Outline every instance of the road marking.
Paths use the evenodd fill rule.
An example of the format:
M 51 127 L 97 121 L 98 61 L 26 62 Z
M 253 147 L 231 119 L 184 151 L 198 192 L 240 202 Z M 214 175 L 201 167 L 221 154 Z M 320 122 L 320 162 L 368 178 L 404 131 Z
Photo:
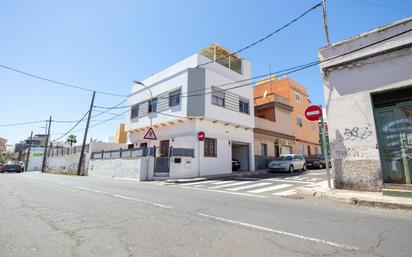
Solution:
M 272 183 L 266 182 L 261 182 L 263 183 L 259 183 L 250 185 L 243 186 L 232 188 L 227 189 L 227 190 L 232 191 L 237 191 L 245 189 L 256 188 L 254 187 L 259 187 L 271 184 Z
M 75 188 L 82 190 L 97 193 L 112 196 L 110 197 L 114 197 L 126 200 L 130 200 L 146 204 L 155 206 L 156 207 L 164 208 L 168 209 L 172 209 L 174 207 L 161 204 L 148 201 L 140 199 L 115 194 L 111 194 L 106 192 L 101 191 L 92 189 L 85 187 L 78 186 Z
M 270 187 L 267 187 L 259 189 L 248 191 L 250 193 L 260 193 L 264 192 L 273 191 L 275 190 L 284 188 L 292 186 L 291 184 L 282 184 L 274 186 Z
M 161 204 L 148 201 L 135 198 L 125 196 L 114 194 L 115 195 L 111 195 L 111 196 L 122 199 L 127 200 L 129 200 L 139 202 L 145 204 L 152 205 L 156 207 L 164 208 L 169 209 L 174 209 L 172 208 L 174 207 Z
M 287 180 L 288 183 L 292 183 L 305 184 L 311 184 L 311 182 L 301 181 L 299 181 Z M 281 182 L 285 182 L 285 180 L 283 179 L 266 179 L 263 181 L 268 181 Z
M 272 194 L 272 195 L 283 196 L 293 195 L 296 194 L 296 191 L 293 189 L 289 190 L 287 190 L 279 192 L 273 193 Z
M 221 181 L 212 183 L 212 184 L 217 185 L 225 184 L 234 182 L 230 180 L 228 181 Z
M 323 244 L 339 248 L 341 248 L 349 250 L 359 250 L 359 248 L 357 247 L 341 244 L 321 239 L 306 236 L 288 232 L 270 228 L 265 227 L 251 224 L 243 222 L 232 220 L 203 213 L 197 213 L 197 215 L 203 217 L 219 221 L 225 223 L 233 224 L 237 225 L 254 229 L 286 236 L 292 237 L 317 243 Z
M 208 180 L 206 181 L 197 182 L 183 183 L 186 185 L 196 185 L 200 184 L 209 183 L 216 181 L 217 180 Z
M 252 183 L 252 181 L 247 181 L 235 182 L 231 181 L 233 182 L 231 183 L 226 184 L 213 187 L 210 188 L 217 189 L 227 187 L 241 185 L 245 184 Z
M 200 190 L 214 192 L 230 194 L 244 196 L 254 197 L 259 198 L 266 198 L 266 196 L 259 195 L 247 194 L 249 193 L 232 192 L 228 191 L 220 190 L 205 188 L 201 188 L 186 186 L 181 186 L 181 188 L 183 188 L 195 190 Z

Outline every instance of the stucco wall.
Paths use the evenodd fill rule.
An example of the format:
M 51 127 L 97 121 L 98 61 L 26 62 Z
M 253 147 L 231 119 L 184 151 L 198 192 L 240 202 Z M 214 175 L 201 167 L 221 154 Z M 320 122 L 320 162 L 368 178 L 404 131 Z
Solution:
M 404 86 L 412 85 L 412 47 L 400 47 L 412 41 L 412 32 L 403 35 L 354 53 L 325 62 L 321 66 L 324 77 L 324 94 L 328 119 L 329 135 L 331 147 L 331 156 L 334 160 L 335 182 L 337 188 L 375 191 L 379 191 L 383 184 L 377 138 L 371 98 L 371 92 L 377 92 L 387 89 L 392 89 Z M 391 28 L 383 28 L 341 43 L 319 50 L 319 56 L 321 60 L 336 56 L 389 37 L 401 31 L 412 27 L 412 19 L 406 24 L 401 24 Z M 398 47 L 389 51 L 392 47 Z
M 48 157 L 47 160 L 47 165 L 46 172 L 51 173 L 75 174 L 77 174 L 78 166 L 80 155 L 81 154 L 73 154 L 69 155 L 60 156 Z M 84 163 L 85 165 L 82 166 L 83 174 L 87 174 L 87 166 L 86 168 L 88 158 L 88 154 L 85 154 Z
M 90 160 L 89 167 L 88 175 L 91 176 L 103 177 L 116 178 L 121 178 L 141 180 L 145 177 L 145 174 L 147 165 L 146 158 L 135 158 L 131 159 L 98 159 Z

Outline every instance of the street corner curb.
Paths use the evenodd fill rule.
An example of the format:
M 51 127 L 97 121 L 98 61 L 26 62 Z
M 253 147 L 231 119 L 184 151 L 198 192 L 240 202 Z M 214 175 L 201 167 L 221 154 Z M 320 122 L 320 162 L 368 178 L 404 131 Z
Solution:
M 360 199 L 352 198 L 352 204 L 359 206 L 373 207 L 389 209 L 405 210 L 412 211 L 412 205 L 410 204 L 397 203 L 381 201 L 371 200 Z
M 302 195 L 315 197 L 319 198 L 328 196 L 327 195 L 327 192 L 325 192 L 311 188 L 299 187 L 296 188 L 297 193 Z

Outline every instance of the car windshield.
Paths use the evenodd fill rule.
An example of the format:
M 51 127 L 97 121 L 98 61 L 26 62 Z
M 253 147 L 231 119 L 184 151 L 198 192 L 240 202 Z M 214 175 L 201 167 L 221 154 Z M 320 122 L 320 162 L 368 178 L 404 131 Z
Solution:
M 277 158 L 276 159 L 276 160 L 281 161 L 286 161 L 284 160 L 289 161 L 293 160 L 293 156 L 281 156 Z
M 323 155 L 320 154 L 316 155 L 310 156 L 310 159 L 322 159 L 325 157 Z

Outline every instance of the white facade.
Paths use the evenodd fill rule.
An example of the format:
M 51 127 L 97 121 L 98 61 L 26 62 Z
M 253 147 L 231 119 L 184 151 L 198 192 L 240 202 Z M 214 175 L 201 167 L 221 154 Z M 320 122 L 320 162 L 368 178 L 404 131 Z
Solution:
M 143 138 L 151 123 L 158 140 L 151 140 L 150 146 L 160 147 L 160 140 L 169 140 L 168 147 L 194 149 L 195 155 L 190 164 L 180 165 L 170 165 L 170 177 L 179 178 L 232 173 L 231 160 L 236 157 L 241 163 L 241 170 L 254 170 L 253 143 L 254 116 L 253 109 L 253 86 L 249 85 L 224 91 L 224 90 L 242 84 L 233 82 L 251 78 L 251 64 L 243 59 L 240 74 L 216 62 L 205 65 L 200 65 L 211 61 L 201 54 L 197 53 L 142 81 L 146 88 L 138 84 L 133 85 L 128 101 L 129 106 L 138 106 L 137 117 L 132 117 L 132 109 L 129 113 L 126 123 L 129 143 L 133 143 L 137 147 L 150 143 Z M 198 140 L 198 132 L 204 132 L 206 138 L 216 139 L 216 157 L 204 157 L 204 142 Z M 150 90 L 157 101 L 157 112 L 148 113 L 148 101 L 150 97 Z M 212 103 L 212 96 L 216 90 L 223 96 L 225 104 L 221 106 Z M 170 93 L 180 90 L 180 103 L 171 107 Z M 239 101 L 248 103 L 248 113 L 240 112 Z M 228 83 L 234 84 L 221 86 Z
M 382 171 L 380 151 L 385 147 L 379 140 L 377 128 L 377 123 L 382 121 L 377 120 L 373 113 L 376 109 L 376 104 L 373 100 L 375 94 L 383 94 L 401 89 L 406 90 L 404 96 L 412 95 L 412 66 L 412 17 L 369 32 L 319 50 L 319 57 L 322 62 L 321 67 L 324 79 L 324 93 L 328 120 L 329 136 L 331 147 L 331 157 L 335 160 L 336 182 L 338 187 L 343 188 L 362 190 L 379 190 L 385 180 L 385 171 Z

